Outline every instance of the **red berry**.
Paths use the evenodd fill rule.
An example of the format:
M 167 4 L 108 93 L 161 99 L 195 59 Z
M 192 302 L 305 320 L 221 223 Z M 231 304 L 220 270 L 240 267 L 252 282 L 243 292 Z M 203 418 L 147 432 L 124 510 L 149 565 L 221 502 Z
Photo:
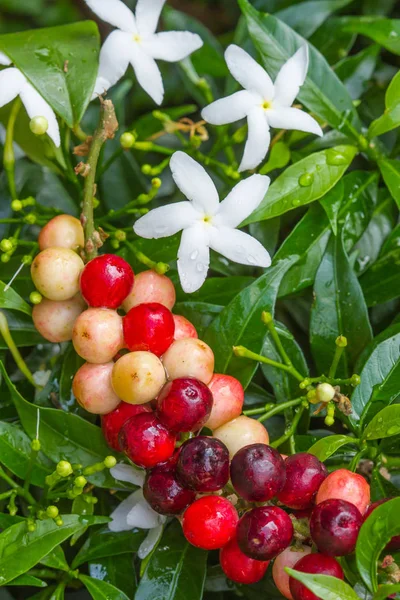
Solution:
M 238 519 L 238 515 L 236 510 L 230 502 L 225 498 L 211 495 L 213 496 L 204 496 L 196 501 L 186 509 L 182 521 L 183 532 L 186 538 L 192 545 L 205 550 L 212 550 L 219 549 L 226 545 L 234 536 Z
M 148 351 L 160 357 L 169 347 L 173 341 L 175 327 L 172 314 L 164 305 L 157 303 L 147 303 L 133 307 L 123 319 L 123 326 L 125 341 L 130 351 Z
M 176 438 L 156 417 L 153 413 L 141 413 L 131 418 L 125 423 L 120 432 L 119 439 L 119 444 L 130 460 L 137 465 L 145 468 L 149 468 L 153 467 L 159 463 L 167 460 L 173 455 L 174 451 Z
M 320 552 L 332 556 L 342 556 L 352 553 L 355 547 L 359 531 L 363 521 L 362 515 L 356 507 L 352 504 L 343 500 L 333 499 L 327 500 L 317 505 L 313 510 L 310 521 L 310 530 L 312 539 Z
M 350 502 L 356 506 L 363 516 L 370 502 L 370 486 L 362 476 L 345 469 L 340 469 L 329 474 L 319 488 L 316 498 L 316 505 L 328 499 L 341 499 Z
M 198 436 L 185 442 L 182 446 L 180 450 L 177 466 L 178 477 L 185 486 L 200 492 L 216 491 L 224 487 L 227 483 L 229 479 L 229 452 L 225 445 L 220 441 L 214 438 L 203 436 Z
M 289 600 L 293 600 L 293 596 L 290 592 L 289 581 L 289 576 L 285 569 L 286 567 L 293 568 L 298 561 L 307 554 L 311 553 L 311 548 L 307 546 L 302 546 L 298 547 L 296 544 L 296 547 L 289 547 L 277 556 L 274 561 L 272 571 L 272 575 L 275 585 L 283 596 Z
M 116 409 L 106 415 L 103 415 L 101 421 L 103 434 L 108 445 L 115 450 L 119 452 L 123 452 L 118 440 L 119 432 L 128 419 L 138 414 L 152 411 L 148 405 L 132 405 L 122 401 Z
M 339 563 L 332 557 L 317 553 L 309 554 L 300 559 L 293 568 L 298 571 L 305 573 L 327 575 L 343 580 L 344 576 L 343 571 Z M 303 584 L 291 577 L 289 579 L 290 591 L 294 599 L 295 600 L 321 600 L 315 594 L 306 588 Z
M 232 483 L 237 493 L 244 499 L 249 501 L 264 502 L 269 500 L 277 494 L 282 488 L 285 482 L 285 465 L 284 461 L 277 450 L 265 444 L 257 444 L 242 447 L 234 456 L 231 463 L 230 471 Z
M 286 470 L 286 481 L 284 486 L 277 497 L 280 502 L 289 507 L 295 509 L 305 509 L 311 506 L 318 490 L 328 473 L 324 464 L 311 454 L 307 453 L 298 453 L 286 458 L 285 462 Z
M 177 432 L 199 431 L 207 420 L 211 411 L 213 403 L 213 396 L 207 385 L 196 379 L 187 377 L 173 380 L 165 385 L 157 399 L 157 415 L 161 422 L 172 431 Z
M 187 488 L 183 487 L 176 477 L 174 466 L 170 463 L 164 463 L 155 467 L 147 474 L 143 489 L 144 496 L 152 508 L 157 512 L 164 515 L 175 515 L 180 514 L 189 505 L 195 500 L 195 493 Z
M 290 517 L 281 508 L 273 506 L 255 508 L 245 513 L 243 517 L 241 518 L 237 527 L 237 538 L 239 546 L 243 553 L 252 558 L 259 560 L 269 560 L 275 557 L 281 552 L 288 547 L 292 540 L 293 534 L 293 526 Z
M 86 265 L 81 274 L 80 285 L 82 295 L 89 306 L 94 307 L 103 307 L 117 309 L 130 292 L 132 288 L 134 280 L 134 274 L 132 269 L 128 263 L 122 258 L 116 255 L 110 254 L 104 254 L 93 259 Z
M 376 501 L 369 506 L 364 516 L 365 521 L 375 509 L 382 504 L 392 499 L 393 498 L 387 498 L 377 501 Z M 386 547 L 386 550 L 395 551 L 400 550 L 400 535 L 392 537 L 392 538 Z
M 222 569 L 227 577 L 233 581 L 240 584 L 252 584 L 261 580 L 265 573 L 269 565 L 269 561 L 260 561 L 247 557 L 239 548 L 236 538 L 233 538 L 229 543 L 220 550 L 220 562 Z

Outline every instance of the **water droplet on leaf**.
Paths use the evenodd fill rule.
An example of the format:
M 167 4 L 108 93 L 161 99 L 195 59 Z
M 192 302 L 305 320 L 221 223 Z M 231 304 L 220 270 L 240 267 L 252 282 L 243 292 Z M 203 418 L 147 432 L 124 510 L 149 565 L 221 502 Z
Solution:
M 298 182 L 301 187 L 307 187 L 311 186 L 314 180 L 314 175 L 311 173 L 304 173 L 299 177 Z
M 329 149 L 326 154 L 326 161 L 328 165 L 335 166 L 339 166 L 347 163 L 348 161 L 346 157 L 342 154 L 333 149 Z

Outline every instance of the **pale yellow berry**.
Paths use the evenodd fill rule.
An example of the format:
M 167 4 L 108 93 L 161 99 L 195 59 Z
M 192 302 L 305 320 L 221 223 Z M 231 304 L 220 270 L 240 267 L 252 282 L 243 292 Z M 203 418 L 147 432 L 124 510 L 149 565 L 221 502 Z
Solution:
M 169 380 L 185 377 L 193 377 L 207 384 L 211 381 L 214 369 L 214 355 L 210 347 L 204 342 L 198 339 L 192 338 L 187 338 L 174 341 L 162 358 Z
M 32 314 L 33 323 L 41 335 L 47 340 L 54 343 L 59 343 L 71 340 L 75 321 L 87 306 L 79 293 L 71 299 L 57 302 L 43 298 L 41 302 L 33 307 Z
M 243 415 L 226 423 L 213 431 L 213 436 L 221 440 L 228 448 L 231 458 L 242 448 L 248 445 L 258 443 L 269 444 L 269 436 L 267 431 L 263 424 L 256 420 Z
M 56 216 L 52 219 L 44 226 L 40 232 L 38 240 L 40 251 L 50 247 L 59 247 L 68 248 L 74 250 L 84 246 L 84 232 L 80 221 L 76 218 L 66 214 Z
M 114 363 L 110 362 L 105 364 L 96 364 L 86 363 L 78 369 L 74 377 L 72 389 L 75 397 L 80 405 L 87 411 L 93 414 L 103 415 L 112 412 L 120 404 L 121 400 L 115 393 L 112 387 L 111 379 Z
M 155 399 L 159 393 L 166 380 L 165 371 L 163 366 L 159 358 L 150 352 L 139 351 L 129 353 L 122 356 L 114 365 L 112 376 L 112 383 L 115 393 L 124 401 L 131 404 L 143 404 Z
M 319 402 L 325 403 L 329 403 L 334 397 L 336 392 L 332 385 L 328 383 L 322 383 L 317 386 L 316 391 L 316 396 Z
M 29 127 L 33 134 L 38 135 L 44 135 L 47 131 L 49 126 L 48 121 L 45 117 L 41 116 L 36 116 L 30 120 Z
M 31 275 L 35 286 L 40 293 L 46 298 L 56 301 L 61 301 L 70 299 L 78 293 L 79 289 L 79 277 L 84 265 L 82 260 L 72 249 L 57 247 L 52 247 L 44 250 L 37 255 L 31 265 Z
M 140 273 L 136 275 L 132 290 L 122 304 L 124 310 L 127 312 L 136 305 L 143 303 L 159 303 L 165 306 L 171 311 L 176 301 L 176 295 L 174 286 L 171 280 L 166 276 L 157 274 L 155 271 L 149 270 Z
M 124 346 L 124 342 L 122 324 L 122 319 L 115 310 L 103 308 L 90 308 L 80 314 L 76 320 L 74 325 L 72 339 L 74 347 L 77 353 L 89 363 L 102 364 L 110 362 L 114 357 Z

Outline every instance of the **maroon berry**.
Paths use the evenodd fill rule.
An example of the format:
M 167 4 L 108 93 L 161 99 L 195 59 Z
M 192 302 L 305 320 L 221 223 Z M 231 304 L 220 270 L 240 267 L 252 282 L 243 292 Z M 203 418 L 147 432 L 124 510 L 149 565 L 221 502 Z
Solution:
M 358 509 L 352 504 L 346 501 L 337 499 L 327 500 L 317 505 L 313 510 L 310 521 L 310 530 L 312 539 L 320 552 L 332 556 L 342 556 L 352 553 L 355 547 L 359 531 L 363 521 L 362 516 Z
M 344 576 L 343 571 L 339 563 L 333 558 L 323 554 L 315 553 L 313 554 L 308 554 L 300 559 L 293 568 L 297 571 L 312 574 L 328 575 L 343 580 Z M 290 591 L 294 600 L 321 600 L 315 594 L 306 588 L 303 584 L 291 577 L 289 578 Z
M 127 420 L 138 414 L 146 412 L 151 412 L 151 408 L 147 404 L 139 405 L 133 405 L 122 401 L 115 410 L 105 415 L 103 415 L 101 421 L 103 434 L 108 445 L 115 450 L 122 453 L 122 449 L 120 446 L 118 438 L 120 430 Z
M 177 473 L 180 480 L 184 485 L 199 492 L 216 491 L 224 487 L 229 479 L 229 452 L 225 445 L 218 439 L 204 436 L 198 436 L 185 442 L 182 446 L 180 450 L 177 466 Z
M 158 465 L 149 472 L 146 477 L 143 489 L 144 496 L 152 508 L 157 512 L 164 515 L 176 515 L 180 513 L 195 500 L 195 492 L 183 487 L 176 477 L 174 465 L 165 463 L 161 465 Z
M 295 509 L 305 509 L 309 507 L 313 504 L 316 494 L 320 486 L 328 474 L 325 465 L 314 456 L 308 453 L 299 453 L 288 457 L 285 461 L 286 471 L 286 481 L 284 486 L 277 497 L 280 502 L 289 507 Z
M 252 558 L 263 561 L 272 559 L 288 547 L 292 540 L 293 534 L 293 527 L 291 519 L 285 511 L 278 507 L 272 506 L 255 508 L 245 513 L 238 523 L 237 532 L 237 538 L 239 546 L 243 553 Z
M 119 437 L 119 442 L 120 446 L 130 460 L 140 467 L 151 468 L 159 463 L 167 460 L 173 455 L 174 451 L 176 438 L 156 417 L 153 413 L 142 413 L 131 418 L 125 423 L 120 432 Z
M 206 550 L 213 550 L 222 548 L 234 537 L 238 518 L 237 512 L 233 505 L 225 498 L 212 495 L 201 497 L 188 507 L 183 515 L 182 526 L 184 535 L 191 544 L 199 548 Z
M 174 340 L 175 325 L 172 313 L 164 305 L 157 303 L 147 303 L 145 304 L 140 304 L 132 308 L 123 319 L 123 329 L 126 344 L 130 351 L 148 351 L 158 356 L 164 354 Z
M 241 448 L 233 457 L 230 470 L 231 480 L 236 492 L 244 499 L 250 501 L 264 502 L 269 500 L 281 490 L 285 482 L 285 463 L 278 451 L 266 444 L 256 443 Z
M 213 397 L 211 392 L 207 385 L 197 379 L 191 378 L 180 378 L 167 383 L 162 390 L 157 400 L 157 415 L 161 422 L 169 429 L 177 433 L 182 432 L 197 431 L 204 425 L 210 414 L 213 404 Z
M 238 545 L 236 538 L 233 538 L 228 544 L 221 549 L 220 554 L 220 565 L 226 576 L 234 582 L 242 584 L 252 584 L 261 580 L 265 573 L 269 565 L 269 561 L 261 561 L 255 560 L 243 554 Z
M 90 307 L 104 307 L 112 309 L 117 309 L 128 295 L 133 287 L 134 279 L 134 274 L 132 269 L 128 263 L 122 258 L 116 255 L 110 254 L 104 254 L 93 259 L 85 266 L 81 274 L 80 285 L 82 296 Z
M 396 551 L 400 550 L 400 535 L 396 535 L 398 536 L 393 536 L 389 543 L 387 545 L 385 550 Z M 382 504 L 392 499 L 393 498 L 387 498 L 376 501 L 369 506 L 364 516 L 365 521 L 375 509 Z

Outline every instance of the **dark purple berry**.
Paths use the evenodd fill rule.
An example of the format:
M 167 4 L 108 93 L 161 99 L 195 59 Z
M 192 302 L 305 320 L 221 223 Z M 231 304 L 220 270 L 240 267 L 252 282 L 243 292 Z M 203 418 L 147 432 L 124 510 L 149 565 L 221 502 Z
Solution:
M 176 433 L 194 431 L 201 429 L 208 419 L 213 405 L 213 397 L 211 392 L 207 385 L 200 381 L 194 378 L 187 377 L 175 379 L 164 386 L 157 399 L 157 404 L 156 413 L 160 421 L 170 430 Z
M 177 473 L 180 480 L 186 487 L 202 492 L 217 491 L 224 487 L 229 479 L 229 452 L 225 445 L 218 439 L 204 436 L 199 436 L 186 441 L 182 446 L 179 455 L 177 466 Z
M 274 558 L 289 546 L 292 540 L 293 534 L 293 527 L 291 519 L 285 511 L 278 507 L 272 506 L 255 508 L 245 513 L 238 523 L 237 532 L 237 541 L 242 552 L 251 558 L 264 561 Z
M 273 448 L 265 444 L 257 443 L 242 448 L 235 454 L 232 460 L 230 469 L 231 481 L 237 493 L 246 500 L 260 502 L 268 501 L 280 491 L 284 485 L 285 481 L 285 464 L 280 454 Z
M 193 491 L 183 487 L 177 479 L 174 465 L 168 462 L 157 466 L 147 473 L 143 489 L 144 496 L 152 508 L 157 512 L 163 515 L 176 515 L 180 513 L 195 500 L 195 494 Z
M 284 487 L 277 496 L 279 501 L 290 508 L 297 509 L 305 509 L 311 506 L 318 490 L 328 473 L 324 464 L 311 454 L 307 453 L 298 453 L 286 458 L 285 462 L 286 470 L 286 481 Z
M 310 522 L 310 530 L 312 539 L 321 553 L 331 556 L 343 556 L 352 553 L 355 547 L 359 531 L 364 519 L 356 506 L 346 501 L 338 499 L 332 499 L 324 501 L 316 506 L 312 512 Z

